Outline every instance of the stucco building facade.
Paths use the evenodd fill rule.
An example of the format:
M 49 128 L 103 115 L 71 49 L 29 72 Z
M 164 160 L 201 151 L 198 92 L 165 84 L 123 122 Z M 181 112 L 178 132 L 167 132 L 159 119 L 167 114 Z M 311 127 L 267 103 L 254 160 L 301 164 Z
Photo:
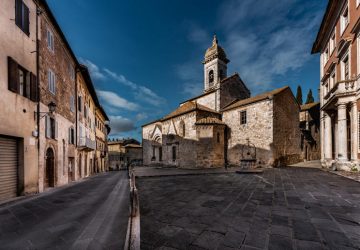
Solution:
M 36 53 L 32 53 L 36 48 L 36 4 L 31 0 L 25 0 L 21 2 L 11 1 L 2 1 L 0 11 L 0 94 L 1 92 L 0 104 L 0 201 L 15 197 L 15 196 L 38 191 L 38 154 L 37 123 L 33 113 L 37 110 L 37 89 L 36 80 L 37 76 L 36 57 Z
M 142 129 L 143 147 L 143 159 L 144 165 L 161 165 L 188 168 L 204 168 L 223 167 L 227 165 L 243 165 L 252 167 L 281 165 L 299 161 L 301 156 L 300 146 L 299 107 L 289 87 L 282 88 L 252 97 L 250 91 L 237 73 L 227 77 L 227 65 L 230 61 L 227 57 L 224 50 L 219 45 L 215 36 L 212 45 L 205 53 L 204 63 L 204 93 L 181 103 L 177 109 L 159 120 L 143 125 Z
M 320 127 L 321 135 L 321 159 L 323 167 L 337 169 L 349 170 L 354 168 L 358 168 L 358 160 L 360 155 L 359 140 L 359 112 L 360 108 L 359 95 L 359 66 L 360 40 L 359 36 L 360 24 L 359 18 L 360 14 L 359 1 L 351 0 L 343 0 L 337 1 L 331 0 L 329 2 L 318 33 L 312 49 L 312 53 L 320 53 L 320 111 L 321 123 Z

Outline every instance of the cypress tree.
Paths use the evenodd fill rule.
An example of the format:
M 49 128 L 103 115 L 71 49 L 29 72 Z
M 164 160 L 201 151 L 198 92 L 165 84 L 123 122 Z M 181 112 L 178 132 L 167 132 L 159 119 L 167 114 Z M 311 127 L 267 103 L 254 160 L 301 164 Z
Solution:
M 300 85 L 298 85 L 297 89 L 296 98 L 300 106 L 301 105 L 303 104 L 302 94 L 302 90 Z
M 307 96 L 306 104 L 311 103 L 315 102 L 314 101 L 313 95 L 312 94 L 312 90 L 310 89 Z

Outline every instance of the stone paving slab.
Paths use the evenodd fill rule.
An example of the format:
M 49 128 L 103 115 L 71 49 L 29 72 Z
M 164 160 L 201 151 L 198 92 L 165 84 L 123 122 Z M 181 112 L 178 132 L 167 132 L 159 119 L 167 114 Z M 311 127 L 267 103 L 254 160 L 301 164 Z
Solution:
M 136 183 L 140 193 L 141 219 L 141 249 L 293 249 L 360 249 L 360 184 L 318 169 L 308 168 L 282 168 L 265 170 L 262 175 L 246 175 L 231 173 L 212 175 L 169 176 L 165 177 L 139 178 Z
M 237 171 L 244 171 L 243 169 L 239 167 L 223 168 L 218 168 L 200 169 L 190 168 L 186 169 L 172 168 L 150 167 L 136 167 L 132 170 L 136 177 L 153 177 L 170 176 L 193 175 L 212 174 L 216 174 L 233 173 Z M 254 173 L 256 172 L 257 173 L 261 172 L 261 169 L 257 169 L 257 171 L 250 171 Z

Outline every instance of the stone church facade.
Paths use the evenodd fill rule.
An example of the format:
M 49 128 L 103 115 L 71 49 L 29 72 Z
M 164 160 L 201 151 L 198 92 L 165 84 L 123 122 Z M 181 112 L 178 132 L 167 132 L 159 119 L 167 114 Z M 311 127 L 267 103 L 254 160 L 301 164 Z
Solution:
M 215 36 L 212 45 L 207 49 L 203 63 L 204 67 L 204 93 L 181 103 L 179 107 L 169 114 L 162 118 L 142 126 L 143 150 L 143 161 L 144 165 L 170 166 L 184 168 L 206 168 L 221 167 L 232 165 L 236 166 L 243 165 L 248 167 L 271 166 L 291 163 L 299 161 L 301 156 L 299 120 L 299 106 L 289 87 L 284 87 L 252 97 L 250 91 L 237 73 L 227 77 L 227 64 L 230 62 L 223 49 L 219 45 Z

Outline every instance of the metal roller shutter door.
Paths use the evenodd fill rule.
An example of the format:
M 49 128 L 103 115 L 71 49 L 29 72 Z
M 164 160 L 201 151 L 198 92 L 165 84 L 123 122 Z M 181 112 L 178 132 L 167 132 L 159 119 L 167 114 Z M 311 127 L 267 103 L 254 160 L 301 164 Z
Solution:
M 18 154 L 17 143 L 16 139 L 12 139 L 3 137 L 0 137 L 0 201 L 15 197 L 17 196 L 17 192 L 18 160 Z

